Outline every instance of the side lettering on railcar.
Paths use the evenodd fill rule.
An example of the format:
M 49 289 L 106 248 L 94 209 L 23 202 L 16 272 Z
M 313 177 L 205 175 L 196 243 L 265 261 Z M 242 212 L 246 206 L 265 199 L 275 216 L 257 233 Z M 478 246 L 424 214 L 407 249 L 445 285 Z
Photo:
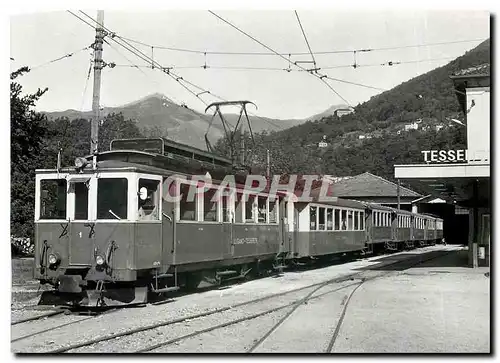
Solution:
M 233 240 L 233 244 L 257 244 L 258 242 L 258 238 L 254 237 L 248 237 L 244 238 L 236 238 Z

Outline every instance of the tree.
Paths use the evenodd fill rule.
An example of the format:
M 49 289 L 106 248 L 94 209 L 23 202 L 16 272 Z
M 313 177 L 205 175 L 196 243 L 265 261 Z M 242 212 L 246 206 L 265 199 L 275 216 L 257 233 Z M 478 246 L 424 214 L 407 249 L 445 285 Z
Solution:
M 10 95 L 11 129 L 11 235 L 22 237 L 32 237 L 34 233 L 33 225 L 34 215 L 34 193 L 35 169 L 40 163 L 43 140 L 48 130 L 46 117 L 33 109 L 36 103 L 48 89 L 39 89 L 33 94 L 22 95 L 22 86 L 15 80 L 20 76 L 30 71 L 28 67 L 23 67 L 11 74 Z

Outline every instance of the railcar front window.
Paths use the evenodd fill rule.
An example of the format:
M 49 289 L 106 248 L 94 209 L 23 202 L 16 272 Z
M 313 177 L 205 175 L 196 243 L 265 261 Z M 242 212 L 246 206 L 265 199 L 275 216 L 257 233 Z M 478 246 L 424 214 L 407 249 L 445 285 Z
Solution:
M 67 187 L 66 180 L 62 179 L 55 179 L 51 180 L 40 180 L 40 219 L 66 219 L 66 209 Z
M 186 221 L 192 221 L 196 220 L 196 196 L 190 196 L 189 193 L 191 185 L 182 183 L 180 186 L 180 192 L 181 196 L 180 203 L 179 219 Z M 197 188 L 194 185 L 193 188 Z
M 321 208 L 320 206 L 319 211 L 319 230 L 325 230 L 325 208 Z
M 364 230 L 365 229 L 364 225 L 364 221 L 365 215 L 364 217 L 364 212 L 360 212 L 360 230 Z
M 88 220 L 88 188 L 86 183 L 79 182 L 77 183 L 73 183 L 74 192 L 75 196 L 75 207 L 74 220 Z
M 160 182 L 156 180 L 146 179 L 141 178 L 139 181 L 139 192 L 142 188 L 146 188 L 147 194 L 145 201 L 138 197 L 138 220 L 159 220 L 159 211 L 160 195 L 159 188 Z
M 230 206 L 230 198 L 228 194 L 227 196 L 227 190 L 225 193 L 226 195 L 222 195 L 222 214 L 223 222 L 230 222 L 232 218 Z
M 354 230 L 359 230 L 359 216 L 358 211 L 355 211 L 354 214 Z
M 121 219 L 127 219 L 127 205 L 128 201 L 127 197 L 128 193 L 128 182 L 126 178 L 98 178 L 97 213 L 97 219 L 116 219 L 116 215 Z
M 235 203 L 235 218 L 234 222 L 237 223 L 243 223 L 244 221 L 243 217 L 244 207 L 244 202 L 243 198 L 244 198 L 243 194 L 239 193 L 237 193 L 237 195 Z

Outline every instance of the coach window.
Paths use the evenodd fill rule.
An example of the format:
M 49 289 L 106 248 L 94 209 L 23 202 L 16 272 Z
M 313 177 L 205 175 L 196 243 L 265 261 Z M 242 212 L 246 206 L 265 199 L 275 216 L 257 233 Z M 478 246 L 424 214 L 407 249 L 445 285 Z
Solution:
M 186 221 L 196 221 L 196 200 L 197 196 L 192 192 L 193 196 L 189 195 L 189 190 L 190 192 L 191 185 L 182 183 L 180 185 L 180 192 L 181 196 L 180 205 L 180 212 L 179 219 Z M 192 187 L 195 188 L 195 186 Z
M 354 211 L 354 230 L 359 230 L 359 213 L 358 211 Z
M 208 222 L 215 222 L 218 220 L 217 215 L 217 208 L 218 202 L 216 198 L 217 189 L 211 188 L 204 191 L 203 198 L 204 198 L 203 205 L 204 208 L 203 213 L 203 221 Z
M 40 219 L 66 219 L 66 205 L 67 187 L 66 180 L 62 179 L 42 180 L 40 182 L 41 199 L 40 208 Z
M 98 178 L 97 197 L 97 219 L 116 219 L 117 217 L 120 219 L 127 219 L 127 206 L 128 200 L 127 196 L 128 190 L 128 180 L 125 178 Z
M 160 182 L 157 180 L 144 179 L 140 178 L 139 181 L 139 193 L 141 193 L 141 190 L 145 190 L 144 199 L 142 199 L 142 195 L 139 196 L 138 201 L 138 220 L 159 220 L 159 209 L 160 197 L 159 188 Z
M 348 212 L 348 230 L 351 231 L 352 231 L 354 226 L 353 219 L 353 212 L 354 211 L 350 210 Z
M 269 201 L 269 223 L 277 223 L 278 219 L 278 206 L 279 208 L 278 198 L 270 198 Z M 286 207 L 285 210 L 286 212 Z
M 327 224 L 326 229 L 329 230 L 333 230 L 333 209 L 329 208 L 327 210 Z
M 364 230 L 365 229 L 364 224 L 364 217 L 365 219 L 364 213 L 362 210 L 360 213 L 360 230 Z
M 256 205 L 256 197 L 253 195 L 247 195 L 247 198 L 245 202 L 245 223 L 255 223 Z
M 258 202 L 257 206 L 258 210 L 258 223 L 267 223 L 267 197 L 262 196 L 258 196 L 257 200 Z
M 320 230 L 324 230 L 326 229 L 325 218 L 326 218 L 325 213 L 325 208 L 321 207 L 319 207 L 318 210 L 318 229 Z
M 340 230 L 341 225 L 340 220 L 341 214 L 339 209 L 335 209 L 334 212 L 334 230 Z
M 229 190 L 226 189 L 224 193 L 221 197 L 222 203 L 222 222 L 228 223 L 227 222 L 232 222 L 232 213 L 230 205 L 231 201 L 231 199 L 229 195 Z
M 310 230 L 312 231 L 317 229 L 317 223 L 316 225 L 317 215 L 317 207 L 313 206 L 311 206 L 310 209 Z
M 347 210 L 342 210 L 341 213 L 341 229 L 343 230 L 347 230 Z
M 243 223 L 244 221 L 244 215 L 243 215 L 245 208 L 244 209 L 245 204 L 244 199 L 244 195 L 241 193 L 237 193 L 235 203 L 235 215 L 234 222 L 237 223 Z

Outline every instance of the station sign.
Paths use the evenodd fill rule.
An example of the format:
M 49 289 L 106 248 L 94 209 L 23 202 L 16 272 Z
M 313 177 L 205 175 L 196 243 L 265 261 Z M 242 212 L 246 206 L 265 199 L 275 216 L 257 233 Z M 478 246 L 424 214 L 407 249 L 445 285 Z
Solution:
M 424 157 L 424 161 L 428 163 L 433 162 L 467 162 L 467 150 L 428 150 L 426 151 L 421 151 Z
M 427 163 L 443 163 L 454 162 L 458 163 L 473 162 L 484 162 L 489 161 L 489 150 L 476 150 L 475 152 L 471 152 L 468 150 L 429 150 L 420 152 L 423 154 L 424 161 Z

